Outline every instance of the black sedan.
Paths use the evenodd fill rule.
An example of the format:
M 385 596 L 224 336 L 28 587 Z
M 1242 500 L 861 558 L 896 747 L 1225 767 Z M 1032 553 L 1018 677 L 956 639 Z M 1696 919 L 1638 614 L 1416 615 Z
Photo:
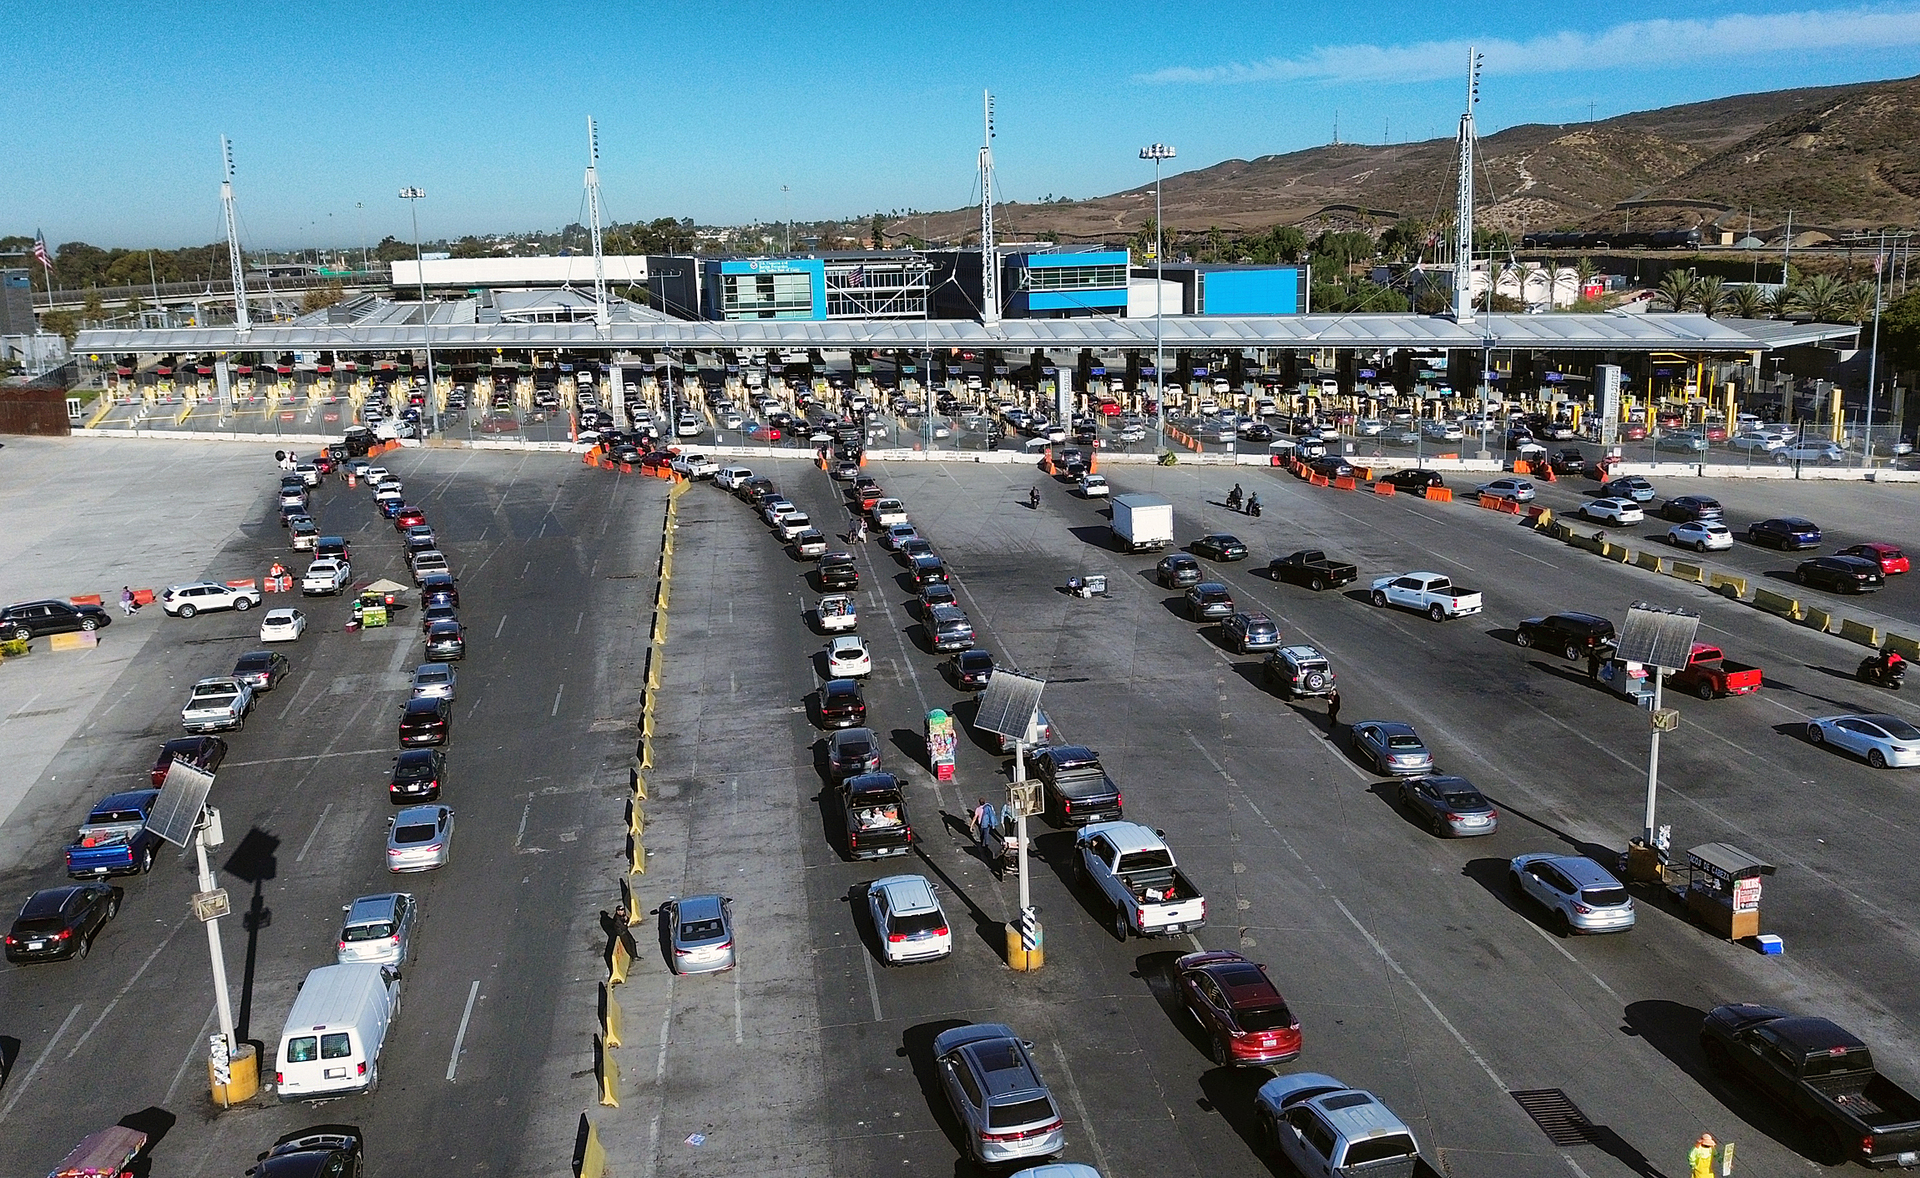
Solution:
M 837 678 L 826 681 L 819 694 L 819 715 L 822 726 L 830 728 L 847 728 L 863 724 L 866 716 L 866 705 L 861 687 L 857 679 Z
M 1491 834 L 1497 829 L 1498 811 L 1465 777 L 1438 775 L 1407 779 L 1400 782 L 1399 793 L 1402 806 L 1433 833 L 1438 836 L 1468 837 Z
M 1818 526 L 1806 519 L 1795 517 L 1776 517 L 1750 524 L 1746 530 L 1746 537 L 1750 543 L 1784 549 L 1799 549 L 1819 546 L 1822 541 L 1822 534 Z
M 1410 468 L 1394 471 L 1380 480 L 1390 484 L 1398 491 L 1412 493 L 1422 493 L 1429 487 L 1444 487 L 1444 480 L 1440 473 L 1430 470 Z
M 1800 562 L 1795 568 L 1795 579 L 1801 585 L 1835 592 L 1856 593 L 1874 592 L 1884 587 L 1885 581 L 1879 563 L 1860 556 L 1817 556 Z
M 1232 534 L 1216 533 L 1203 536 L 1191 543 L 1190 549 L 1196 556 L 1205 556 L 1216 561 L 1227 562 L 1246 559 L 1250 553 L 1247 546 Z
M 1329 479 L 1351 477 L 1355 475 L 1355 468 L 1344 459 L 1334 454 L 1311 460 L 1307 465 L 1313 472 Z
M 404 750 L 395 759 L 389 786 L 389 800 L 396 804 L 407 804 L 437 801 L 444 785 L 445 769 L 445 752 L 439 748 L 418 748 Z
M 1203 571 L 1197 560 L 1185 554 L 1176 554 L 1165 557 L 1156 565 L 1155 576 L 1160 585 L 1167 588 L 1184 588 L 1198 584 L 1203 579 Z
M 1585 613 L 1569 612 L 1526 619 L 1518 624 L 1515 643 L 1522 647 L 1538 646 L 1543 649 L 1559 651 L 1570 660 L 1582 657 L 1590 651 L 1613 642 L 1614 626 L 1608 619 Z
M 324 1125 L 298 1131 L 280 1139 L 272 1149 L 258 1155 L 258 1164 L 247 1172 L 255 1178 L 359 1178 L 362 1172 L 362 1144 L 358 1129 L 342 1125 Z
M 5 939 L 6 960 L 14 962 L 52 961 L 86 956 L 97 933 L 117 914 L 124 894 L 120 887 L 93 883 L 50 888 L 33 893 L 23 906 Z
M 245 653 L 238 658 L 231 673 L 233 677 L 249 685 L 257 693 L 271 690 L 291 670 L 289 660 L 279 652 L 260 650 Z
M 1724 510 L 1718 501 L 1709 496 L 1684 495 L 1667 499 L 1658 511 L 1661 517 L 1674 522 L 1724 518 Z
M 951 660 L 953 676 L 956 686 L 970 690 L 982 690 L 987 686 L 994 669 L 992 656 L 987 650 L 978 647 L 956 653 Z

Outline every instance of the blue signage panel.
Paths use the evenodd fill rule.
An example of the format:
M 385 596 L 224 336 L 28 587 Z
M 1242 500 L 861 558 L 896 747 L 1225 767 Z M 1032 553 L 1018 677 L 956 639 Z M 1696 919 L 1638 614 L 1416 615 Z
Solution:
M 1207 315 L 1265 315 L 1298 313 L 1300 309 L 1299 290 L 1301 271 L 1293 266 L 1238 270 L 1203 270 L 1201 275 L 1203 298 L 1202 312 Z

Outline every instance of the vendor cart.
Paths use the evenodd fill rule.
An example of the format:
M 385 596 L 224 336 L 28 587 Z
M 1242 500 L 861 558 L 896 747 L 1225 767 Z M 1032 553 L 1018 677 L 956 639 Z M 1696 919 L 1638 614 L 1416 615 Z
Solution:
M 91 1134 L 82 1140 L 50 1174 L 48 1178 L 121 1178 L 129 1172 L 130 1166 L 147 1145 L 147 1133 L 117 1125 Z
M 957 746 L 956 729 L 952 716 L 944 710 L 936 709 L 927 713 L 925 734 L 929 765 L 938 780 L 947 781 L 953 779 Z
M 368 590 L 362 592 L 352 607 L 356 618 L 362 627 L 386 627 L 389 623 L 389 607 L 385 596 L 377 591 Z
M 1682 894 L 1688 910 L 1709 929 L 1732 941 L 1756 936 L 1760 933 L 1759 912 L 1763 876 L 1774 874 L 1775 867 L 1730 844 L 1712 843 L 1694 847 L 1687 852 L 1687 881 Z
M 1612 691 L 1635 702 L 1638 706 L 1651 710 L 1653 706 L 1655 687 L 1651 672 L 1644 664 L 1615 658 L 1607 661 L 1600 669 L 1599 679 Z

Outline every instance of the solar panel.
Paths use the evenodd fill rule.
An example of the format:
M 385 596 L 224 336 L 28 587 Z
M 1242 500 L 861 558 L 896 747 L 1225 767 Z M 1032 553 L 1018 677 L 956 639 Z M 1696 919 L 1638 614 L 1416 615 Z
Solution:
M 1660 608 L 1640 601 L 1630 607 L 1618 638 L 1617 657 L 1628 662 L 1635 662 L 1662 669 L 1675 670 L 1684 668 L 1689 664 L 1692 647 L 1700 620 L 1699 615 L 1685 610 Z
M 205 803 L 214 781 L 214 775 L 181 759 L 175 759 L 171 764 L 146 822 L 146 828 L 164 840 L 184 848 L 198 826 Z
M 1015 740 L 1024 739 L 1038 706 L 1045 680 L 1003 670 L 995 670 L 979 702 L 973 727 Z

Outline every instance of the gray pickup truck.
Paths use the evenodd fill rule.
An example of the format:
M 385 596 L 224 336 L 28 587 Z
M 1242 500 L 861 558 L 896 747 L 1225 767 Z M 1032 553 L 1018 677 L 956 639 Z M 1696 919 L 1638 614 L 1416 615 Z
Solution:
M 1920 1100 L 1877 1071 L 1866 1043 L 1825 1018 L 1793 1016 L 1772 1007 L 1732 1003 L 1714 1008 L 1702 1022 L 1699 1044 L 1715 1069 L 1749 1083 L 1811 1132 L 1821 1162 L 1835 1166 L 1853 1160 L 1873 1168 L 1909 1168 L 1920 1165 Z
M 235 730 L 242 728 L 254 702 L 253 690 L 247 685 L 234 677 L 214 677 L 197 681 L 191 689 L 189 700 L 182 710 L 182 724 L 185 731 L 195 733 Z
M 1189 932 L 1205 925 L 1207 903 L 1201 891 L 1181 872 L 1160 832 L 1130 821 L 1098 822 L 1082 828 L 1076 838 L 1076 873 L 1081 883 L 1097 889 L 1113 907 L 1113 932 L 1123 941 L 1130 935 L 1158 936 Z
M 1329 560 L 1324 552 L 1317 550 L 1302 550 L 1271 561 L 1268 572 L 1274 580 L 1305 586 L 1317 592 L 1349 584 L 1357 578 L 1357 565 Z

